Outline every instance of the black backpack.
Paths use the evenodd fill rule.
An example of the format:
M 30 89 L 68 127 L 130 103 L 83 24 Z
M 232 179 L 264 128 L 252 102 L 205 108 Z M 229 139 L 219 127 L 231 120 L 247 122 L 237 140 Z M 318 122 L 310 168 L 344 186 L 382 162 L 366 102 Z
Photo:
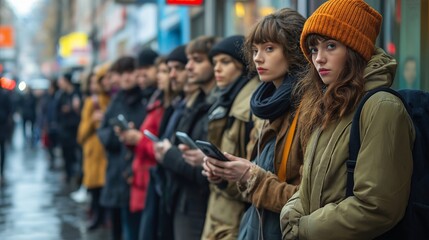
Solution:
M 404 104 L 414 124 L 416 135 L 413 151 L 413 170 L 410 195 L 409 200 L 405 214 L 403 218 L 395 227 L 376 239 L 411 239 L 415 240 L 420 239 L 429 239 L 429 93 L 418 90 L 402 90 L 396 91 L 389 88 L 382 87 L 371 90 L 364 96 L 359 105 L 353 118 L 350 136 L 349 151 L 349 159 L 347 163 L 348 174 L 347 179 L 347 196 L 353 196 L 353 192 L 354 182 L 353 178 L 357 157 L 360 147 L 360 142 L 359 121 L 362 108 L 366 101 L 374 94 L 380 91 L 388 92 L 400 98 Z

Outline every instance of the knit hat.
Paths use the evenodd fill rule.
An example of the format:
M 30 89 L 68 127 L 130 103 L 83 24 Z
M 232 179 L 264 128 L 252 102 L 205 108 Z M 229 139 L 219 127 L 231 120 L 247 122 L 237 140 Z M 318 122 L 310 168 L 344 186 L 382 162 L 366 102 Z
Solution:
M 244 57 L 243 50 L 244 36 L 240 35 L 235 35 L 226 38 L 221 41 L 212 47 L 212 48 L 209 53 L 210 60 L 211 58 L 212 60 L 214 56 L 218 54 L 223 53 L 228 55 L 232 57 L 241 63 L 241 64 L 246 65 L 245 55 Z
M 382 20 L 382 16 L 374 9 L 362 0 L 329 0 L 320 6 L 307 20 L 304 25 L 300 40 L 301 48 L 306 58 L 311 62 L 309 58 L 309 50 L 306 44 L 306 38 L 311 34 L 317 34 L 334 39 L 349 47 L 361 55 L 367 62 L 371 57 L 375 50 L 375 41 L 380 31 Z
M 111 63 L 109 62 L 105 62 L 107 63 L 100 64 L 95 67 L 93 73 L 94 71 L 95 77 L 96 75 L 97 79 L 99 79 L 105 76 L 109 69 L 111 65 Z
M 73 77 L 72 72 L 66 72 L 62 74 L 63 79 L 67 81 L 67 82 L 71 84 L 73 83 L 72 78 Z
M 149 48 L 147 48 L 140 51 L 140 53 L 138 55 L 138 68 L 151 66 L 155 64 L 155 60 L 158 56 L 158 53 L 153 50 Z
M 175 48 L 175 49 L 170 52 L 170 53 L 167 57 L 166 61 L 178 61 L 186 65 L 188 61 L 185 50 L 186 49 L 186 45 L 182 45 Z

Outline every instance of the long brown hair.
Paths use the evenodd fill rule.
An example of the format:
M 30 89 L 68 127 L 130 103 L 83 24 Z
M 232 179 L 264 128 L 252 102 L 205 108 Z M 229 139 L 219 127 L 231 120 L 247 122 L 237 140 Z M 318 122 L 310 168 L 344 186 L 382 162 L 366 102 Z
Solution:
M 364 83 L 363 74 L 367 63 L 362 56 L 357 53 L 353 50 L 347 47 L 345 67 L 340 74 L 338 80 L 326 86 L 322 81 L 313 63 L 307 74 L 298 84 L 295 94 L 302 95 L 300 112 L 301 138 L 305 146 L 306 146 L 312 132 L 319 127 L 323 130 L 332 122 L 337 120 L 354 110 L 360 99 L 364 93 Z M 308 36 L 305 43 L 305 48 L 311 45 L 315 45 L 320 41 L 326 40 L 330 38 L 314 34 Z M 311 59 L 311 54 L 309 54 L 308 58 Z

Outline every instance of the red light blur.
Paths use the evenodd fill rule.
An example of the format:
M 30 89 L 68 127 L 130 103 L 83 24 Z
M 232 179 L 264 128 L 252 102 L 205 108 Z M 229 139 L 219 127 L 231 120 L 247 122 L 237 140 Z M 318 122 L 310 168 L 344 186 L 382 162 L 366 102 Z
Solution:
M 8 90 L 13 90 L 15 88 L 16 84 L 16 82 L 14 80 L 6 78 L 7 77 L 1 77 L 0 80 L 0 87 Z

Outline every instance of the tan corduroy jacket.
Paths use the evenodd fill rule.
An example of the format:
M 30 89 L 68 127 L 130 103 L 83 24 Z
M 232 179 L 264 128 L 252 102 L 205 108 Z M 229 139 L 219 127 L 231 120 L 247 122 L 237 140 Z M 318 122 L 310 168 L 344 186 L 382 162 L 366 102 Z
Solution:
M 253 93 L 260 83 L 258 77 L 253 77 L 243 88 L 235 98 L 227 117 L 209 122 L 209 141 L 218 146 L 223 152 L 227 152 L 240 157 L 247 158 L 247 148 L 245 140 L 249 136 L 245 136 L 246 132 L 246 126 L 252 116 L 250 112 L 250 99 Z M 239 224 L 245 208 L 245 204 L 240 199 L 240 195 L 236 189 L 235 183 L 229 185 L 226 191 L 220 189 L 216 186 L 212 184 L 210 187 L 211 192 L 207 211 L 205 224 L 202 239 L 224 239 L 236 239 L 238 235 Z M 224 131 L 220 131 L 231 116 L 234 120 L 232 126 Z M 254 122 L 259 120 L 253 118 Z

